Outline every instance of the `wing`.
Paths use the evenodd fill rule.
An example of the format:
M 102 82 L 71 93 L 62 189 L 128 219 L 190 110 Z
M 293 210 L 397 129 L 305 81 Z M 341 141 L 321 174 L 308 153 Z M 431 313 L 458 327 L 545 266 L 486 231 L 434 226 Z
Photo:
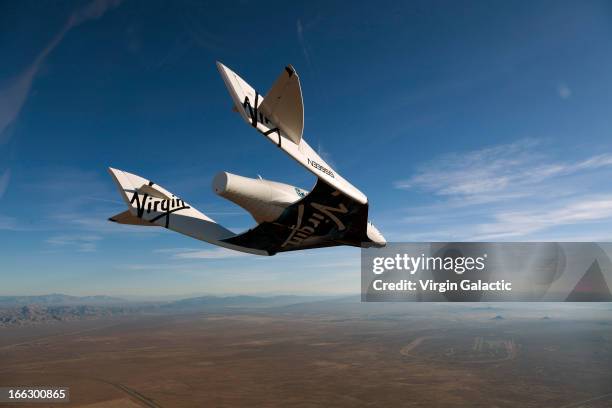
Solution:
M 113 216 L 109 220 L 117 223 L 144 226 L 157 226 L 169 229 L 193 238 L 238 251 L 260 255 L 268 255 L 267 251 L 233 245 L 225 240 L 237 235 L 223 227 L 188 203 L 159 185 L 137 175 L 113 168 L 108 169 L 115 182 L 123 199 L 128 206 L 128 210 Z
M 288 207 L 278 219 L 273 222 L 265 222 L 239 235 L 223 240 L 228 244 L 265 251 L 272 255 L 278 252 L 343 245 L 360 246 L 364 242 L 370 241 L 366 232 L 367 226 L 368 204 L 363 204 L 334 188 L 319 178 L 314 189 L 305 197 Z
M 267 138 L 309 171 L 315 174 L 317 178 L 361 204 L 367 204 L 367 197 L 358 189 L 341 176 L 317 154 L 301 136 L 300 114 L 303 122 L 303 112 L 301 92 L 295 71 L 291 70 L 294 74 L 290 76 L 286 70 L 279 78 L 265 98 L 261 95 L 237 74 L 217 61 L 218 68 L 232 98 L 235 107 L 245 121 L 254 127 Z M 284 127 L 285 121 L 293 125 Z M 268 100 L 271 96 L 273 101 Z

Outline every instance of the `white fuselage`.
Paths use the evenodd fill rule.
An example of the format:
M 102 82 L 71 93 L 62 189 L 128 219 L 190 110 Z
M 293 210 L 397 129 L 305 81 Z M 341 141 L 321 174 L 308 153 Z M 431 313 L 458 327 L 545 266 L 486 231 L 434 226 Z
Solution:
M 253 179 L 225 172 L 219 172 L 213 180 L 213 189 L 215 193 L 233 202 L 248 211 L 258 223 L 275 221 L 281 215 L 285 208 L 304 197 L 308 192 L 299 188 L 282 183 L 261 179 Z

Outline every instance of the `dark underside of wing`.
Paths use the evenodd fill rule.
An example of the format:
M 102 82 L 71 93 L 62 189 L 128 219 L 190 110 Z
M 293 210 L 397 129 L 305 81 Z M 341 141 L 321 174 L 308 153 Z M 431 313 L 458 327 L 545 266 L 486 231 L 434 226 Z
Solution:
M 360 246 L 362 242 L 367 242 L 367 228 L 368 204 L 362 204 L 343 194 L 319 179 L 313 190 L 303 198 L 285 209 L 282 215 L 275 222 L 265 222 L 252 229 L 224 241 L 233 244 L 249 248 L 264 250 L 272 255 L 278 252 L 343 245 Z

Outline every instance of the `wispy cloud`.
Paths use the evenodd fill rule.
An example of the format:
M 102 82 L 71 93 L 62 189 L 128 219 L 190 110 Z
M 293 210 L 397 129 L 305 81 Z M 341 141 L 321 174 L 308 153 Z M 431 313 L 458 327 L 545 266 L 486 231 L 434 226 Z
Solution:
M 29 190 L 40 194 L 57 195 L 63 196 L 101 198 L 115 197 L 116 195 L 108 195 L 111 190 L 112 184 L 104 181 L 101 177 L 101 173 L 93 171 L 88 171 L 73 167 L 44 167 L 37 169 L 38 177 L 24 184 Z
M 493 215 L 494 222 L 481 224 L 476 226 L 474 240 L 488 240 L 504 238 L 525 236 L 554 226 L 583 224 L 612 219 L 612 195 L 607 196 L 589 196 L 558 205 L 554 204 L 520 211 L 502 211 Z
M 176 248 L 172 249 L 159 249 L 154 252 L 161 253 L 169 253 L 174 259 L 222 259 L 252 256 L 254 255 L 241 252 L 229 250 L 230 249 L 221 248 L 203 249 L 205 250 L 186 248 Z
M 100 18 L 110 9 L 119 5 L 122 0 L 94 0 L 79 8 L 72 13 L 64 25 L 45 47 L 37 54 L 32 63 L 16 76 L 0 83 L 0 147 L 9 141 L 11 132 L 8 130 L 18 117 L 30 93 L 34 79 L 40 70 L 47 58 L 60 43 L 68 32 L 73 28 L 89 20 Z M 11 176 L 11 169 L 7 163 L 0 177 L 0 199 L 2 199 L 8 187 Z M 0 229 L 9 230 L 19 230 L 23 229 L 14 218 L 0 216 Z M 89 244 L 82 244 L 80 249 L 85 250 Z
M 299 42 L 305 59 L 308 64 L 311 65 L 309 51 L 308 52 L 308 47 L 304 38 L 304 29 L 300 18 L 296 22 L 296 29 L 298 40 Z
M 572 92 L 568 85 L 564 83 L 561 83 L 557 85 L 557 92 L 560 98 L 566 100 L 564 99 L 568 99 L 572 96 Z
M 163 233 L 163 228 L 147 228 L 113 223 L 108 221 L 109 217 L 126 209 L 111 180 L 103 171 L 87 171 L 74 167 L 40 167 L 28 169 L 26 174 L 21 174 L 21 178 L 15 182 L 16 194 L 23 196 L 21 211 L 29 213 L 27 225 L 14 219 L 9 225 L 11 229 L 30 230 L 80 234 L 95 234 L 101 236 L 112 234 L 136 233 L 149 235 Z
M 89 20 L 100 18 L 109 10 L 119 5 L 122 0 L 95 0 L 74 11 L 61 29 L 35 58 L 33 62 L 15 78 L 9 81 L 4 86 L 0 87 L 0 145 L 9 138 L 6 131 L 9 126 L 17 117 L 26 101 L 31 89 L 33 80 L 41 68 L 49 54 L 59 45 L 67 33 L 73 28 Z
M 19 227 L 16 218 L 0 215 L 0 230 L 14 231 L 19 230 Z
M 324 161 L 337 170 L 337 166 L 330 153 L 324 148 L 320 142 L 319 141 L 317 149 L 317 153 Z
M 443 156 L 427 164 L 412 177 L 394 182 L 395 187 L 399 189 L 419 189 L 445 198 L 466 200 L 470 202 L 495 201 L 521 197 L 534 194 L 541 190 L 534 188 L 555 178 L 567 176 L 580 172 L 612 166 L 612 154 L 606 153 L 575 161 L 552 161 L 544 154 L 536 150 L 538 142 L 534 140 L 523 140 L 518 142 L 483 149 L 462 154 L 456 153 Z
M 59 227 L 61 230 L 74 229 L 97 232 L 103 231 L 111 226 L 106 220 L 113 212 L 124 207 L 120 200 L 107 202 L 119 196 L 112 189 L 112 183 L 103 179 L 101 174 L 89 171 L 84 171 L 78 168 L 53 167 L 51 168 L 36 169 L 37 178 L 31 181 L 22 183 L 21 187 L 29 193 L 36 194 L 39 199 L 31 203 L 33 212 L 41 215 L 40 224 L 52 229 Z
M 435 201 L 428 205 L 408 208 L 402 221 L 411 225 L 410 235 L 398 234 L 397 239 L 421 239 L 428 240 L 447 239 L 480 240 L 537 238 L 547 231 L 549 239 L 554 237 L 549 234 L 565 226 L 564 235 L 593 231 L 594 223 L 612 223 L 612 186 L 602 181 L 609 180 L 612 172 L 612 154 L 605 153 L 579 159 L 567 160 L 555 160 L 548 155 L 544 145 L 536 140 L 522 140 L 514 143 L 490 147 L 471 152 L 450 154 L 439 157 L 424 165 L 412 177 L 394 182 L 395 188 L 429 195 Z
M 307 64 L 312 73 L 314 72 L 314 67 L 312 61 L 311 54 L 312 56 L 311 48 L 306 40 L 305 35 L 306 30 L 315 26 L 319 23 L 321 19 L 319 15 L 313 19 L 307 22 L 303 22 L 302 19 L 297 18 L 296 25 L 296 32 L 298 41 Z
M 59 235 L 53 236 L 49 238 L 45 241 L 46 243 L 56 247 L 66 247 L 75 250 L 79 252 L 92 252 L 96 251 L 97 247 L 97 242 L 103 239 L 97 235 L 89 235 Z

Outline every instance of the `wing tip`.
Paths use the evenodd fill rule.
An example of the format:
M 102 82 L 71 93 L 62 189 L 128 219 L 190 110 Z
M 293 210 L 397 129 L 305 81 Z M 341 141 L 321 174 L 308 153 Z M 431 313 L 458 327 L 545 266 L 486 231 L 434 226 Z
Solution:
M 228 77 L 233 73 L 235 73 L 232 70 L 221 62 L 220 61 L 216 61 L 216 65 L 219 72 L 223 77 Z

